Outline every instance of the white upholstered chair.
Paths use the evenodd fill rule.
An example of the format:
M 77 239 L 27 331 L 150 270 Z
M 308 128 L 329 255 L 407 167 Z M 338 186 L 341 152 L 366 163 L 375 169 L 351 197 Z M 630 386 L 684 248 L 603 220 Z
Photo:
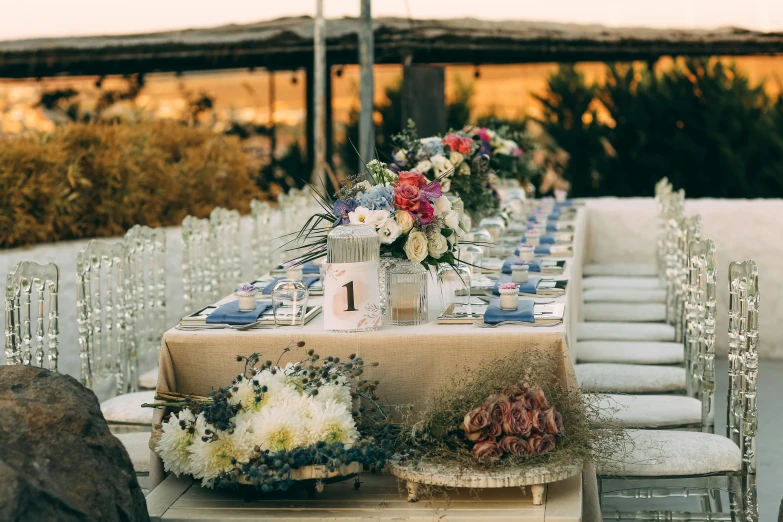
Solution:
M 759 516 L 756 489 L 756 440 L 758 432 L 757 388 L 758 384 L 759 303 L 758 268 L 753 260 L 743 262 L 732 262 L 729 267 L 729 383 L 726 437 L 708 432 L 689 432 L 666 430 L 628 430 L 633 443 L 628 448 L 629 456 L 598 466 L 599 478 L 618 477 L 629 479 L 656 479 L 656 496 L 683 489 L 678 483 L 687 478 L 689 487 L 698 481 L 705 490 L 718 489 L 729 491 L 731 521 L 758 522 Z M 713 511 L 721 511 L 720 502 L 710 502 L 710 497 L 705 494 L 701 496 L 703 513 L 682 513 L 662 512 L 604 513 L 605 519 L 630 520 L 719 520 L 710 516 Z M 714 341 L 714 318 L 707 310 L 706 328 L 698 344 L 706 350 L 698 359 L 702 365 L 700 386 L 703 393 L 714 392 L 714 367 L 709 345 Z M 626 496 L 623 491 L 601 491 L 604 497 Z M 711 307 L 712 296 L 707 295 L 706 306 Z M 663 483 L 672 484 L 671 488 L 661 487 Z M 635 498 L 653 496 L 636 494 Z M 714 407 L 708 400 L 705 404 Z

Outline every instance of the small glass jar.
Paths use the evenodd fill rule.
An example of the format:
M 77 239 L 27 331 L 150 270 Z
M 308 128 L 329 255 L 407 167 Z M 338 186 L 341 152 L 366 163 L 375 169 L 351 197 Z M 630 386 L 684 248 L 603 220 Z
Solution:
M 526 242 L 534 247 L 539 245 L 540 243 L 541 232 L 535 229 L 533 230 L 528 230 L 525 236 Z
M 518 256 L 521 260 L 529 263 L 533 261 L 534 259 L 535 246 L 528 243 L 520 244 L 517 248 Z
M 276 284 L 272 292 L 272 301 L 274 314 L 275 326 L 295 326 L 300 327 L 304 326 L 309 294 L 308 288 L 302 280 L 287 279 L 283 279 Z
M 303 280 L 303 271 L 302 266 L 296 266 L 286 270 L 286 278 L 293 280 Z
M 561 189 L 555 189 L 554 192 L 555 200 L 560 203 L 565 202 L 567 199 L 567 194 L 568 194 L 567 190 Z
M 489 257 L 493 242 L 491 234 L 485 229 L 474 229 L 467 236 L 466 240 L 474 242 L 482 251 L 484 257 Z
M 237 297 L 239 311 L 255 311 L 257 304 L 257 297 L 258 289 L 254 286 L 248 283 L 242 283 L 235 289 L 235 294 Z
M 454 266 L 444 264 L 438 267 L 437 274 L 443 305 L 447 305 L 451 303 L 457 303 L 468 302 L 470 297 L 471 273 L 469 269 L 466 265 L 462 264 Z
M 511 266 L 512 274 L 512 282 L 519 284 L 524 284 L 528 282 L 529 276 L 529 266 L 526 264 L 517 264 Z
M 500 300 L 500 306 L 501 310 L 506 310 L 510 311 L 517 310 L 519 305 L 518 306 L 519 299 L 518 288 L 516 284 L 510 284 L 506 283 L 499 288 Z
M 498 243 L 506 228 L 506 224 L 503 218 L 499 216 L 487 218 L 482 219 L 479 226 L 488 231 L 491 237 L 492 243 Z
M 480 274 L 484 252 L 481 247 L 473 244 L 461 244 L 459 248 L 459 260 L 463 266 L 467 266 L 473 274 Z
M 527 229 L 530 230 L 537 230 L 540 234 L 544 234 L 546 230 L 547 224 L 546 222 L 539 222 L 541 223 L 535 222 L 537 223 L 529 223 Z
M 388 316 L 392 325 L 399 326 L 412 326 L 426 324 L 428 320 L 427 281 L 428 272 L 423 265 L 407 260 L 400 260 L 387 270 L 387 283 L 389 295 L 387 309 Z

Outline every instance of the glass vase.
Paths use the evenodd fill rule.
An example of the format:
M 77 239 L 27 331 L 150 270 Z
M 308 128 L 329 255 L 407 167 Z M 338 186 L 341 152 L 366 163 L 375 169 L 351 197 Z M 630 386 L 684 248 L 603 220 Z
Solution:
M 387 257 L 381 257 L 379 260 L 379 268 L 378 273 L 379 283 L 380 303 L 381 313 L 385 316 L 388 310 L 388 297 L 389 291 L 387 283 L 389 269 L 395 265 L 398 259 Z
M 415 263 L 408 260 L 399 260 L 387 270 L 388 302 L 387 308 L 390 324 L 398 326 L 412 326 L 426 324 L 428 320 L 427 279 L 428 271 L 419 263 Z

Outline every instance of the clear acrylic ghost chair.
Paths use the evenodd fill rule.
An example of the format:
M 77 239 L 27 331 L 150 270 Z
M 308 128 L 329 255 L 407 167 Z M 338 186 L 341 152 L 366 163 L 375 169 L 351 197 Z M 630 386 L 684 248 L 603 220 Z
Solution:
M 125 243 L 121 241 L 92 240 L 77 254 L 77 309 L 78 337 L 81 361 L 81 383 L 88 388 L 111 392 L 113 383 L 113 397 L 101 403 L 101 409 L 107 421 L 114 423 L 151 425 L 152 416 L 149 410 L 141 408 L 141 404 L 153 402 L 154 392 L 131 392 L 135 385 L 131 378 L 136 361 L 134 340 L 136 325 L 133 320 L 132 307 L 128 302 L 130 283 L 128 279 L 128 259 Z
M 156 387 L 157 379 L 157 366 L 141 375 L 139 371 L 140 365 L 154 358 L 156 363 L 166 325 L 166 237 L 164 229 L 135 225 L 125 235 L 127 259 L 128 292 L 126 303 L 131 314 L 135 334 L 131 341 L 135 356 L 130 368 L 129 383 L 133 392 L 139 388 L 152 389 Z
M 253 255 L 253 270 L 249 277 L 254 278 L 263 276 L 273 268 L 272 261 L 273 247 L 272 240 L 275 233 L 272 224 L 273 210 L 269 203 L 253 199 L 250 204 L 253 234 L 251 240 L 251 244 Z
M 231 293 L 241 280 L 242 275 L 240 239 L 240 215 L 237 211 L 218 207 L 211 212 L 209 217 L 210 237 L 210 248 L 211 268 L 213 276 L 213 291 L 212 300 L 216 301 Z
M 758 386 L 759 302 L 758 267 L 752 259 L 742 262 L 732 262 L 729 267 L 729 382 L 726 437 L 712 433 L 647 430 L 629 430 L 628 434 L 634 442 L 622 460 L 598 465 L 599 478 L 620 478 L 633 480 L 656 479 L 656 486 L 649 488 L 604 492 L 603 497 L 642 498 L 697 495 L 702 501 L 703 513 L 693 513 L 662 511 L 604 512 L 604 520 L 731 520 L 735 522 L 759 522 L 759 516 L 756 486 L 756 440 L 758 433 L 757 390 Z M 704 357 L 700 358 L 703 390 L 709 392 L 709 379 L 714 372 L 710 343 L 714 343 L 714 335 L 711 331 L 710 309 L 714 309 L 711 289 L 706 288 L 705 295 Z M 715 514 L 720 508 L 719 502 L 711 503 L 706 493 L 713 490 L 728 491 L 730 513 L 726 515 Z M 663 487 L 664 482 L 674 482 L 673 487 Z M 678 486 L 683 480 L 687 481 L 687 487 Z
M 184 304 L 184 315 L 188 314 L 215 301 L 213 289 L 214 288 L 210 238 L 210 224 L 208 219 L 200 219 L 193 216 L 185 216 L 182 225 L 182 236 L 183 242 L 182 257 Z
M 45 367 L 53 371 L 58 371 L 59 348 L 59 318 L 58 311 L 59 267 L 53 263 L 43 265 L 29 261 L 22 261 L 13 267 L 6 279 L 5 328 L 5 346 L 6 364 Z M 33 306 L 33 294 L 35 294 L 35 310 Z M 48 296 L 48 311 L 45 305 Z M 33 319 L 36 325 L 33 333 Z

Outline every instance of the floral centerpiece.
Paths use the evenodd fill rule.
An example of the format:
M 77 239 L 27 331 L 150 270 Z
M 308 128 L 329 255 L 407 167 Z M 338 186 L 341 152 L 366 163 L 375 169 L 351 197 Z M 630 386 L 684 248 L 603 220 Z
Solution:
M 403 466 L 448 467 L 475 474 L 490 470 L 517 473 L 528 467 L 546 466 L 571 466 L 580 462 L 616 458 L 626 452 L 628 439 L 623 430 L 611 428 L 592 430 L 588 418 L 607 420 L 608 412 L 602 413 L 600 404 L 581 395 L 576 385 L 567 386 L 558 376 L 562 369 L 562 360 L 557 355 L 531 350 L 475 365 L 458 372 L 431 397 L 422 408 L 413 411 L 402 419 L 398 452 L 393 460 Z
M 467 232 L 467 228 L 460 222 L 459 212 L 453 208 L 453 202 L 443 194 L 442 181 L 450 174 L 446 172 L 433 179 L 427 179 L 422 173 L 415 171 L 402 171 L 394 172 L 384 163 L 374 160 L 367 164 L 368 180 L 356 175 L 347 179 L 333 198 L 316 194 L 324 211 L 311 217 L 297 236 L 293 250 L 304 248 L 307 252 L 290 263 L 300 264 L 324 255 L 327 236 L 332 227 L 345 224 L 365 224 L 374 226 L 381 238 L 381 255 L 422 264 L 426 267 L 444 264 L 454 265 L 459 238 Z
M 530 134 L 522 130 L 515 130 L 507 125 L 500 125 L 492 119 L 486 127 L 467 127 L 468 134 L 480 138 L 480 152 L 489 156 L 491 167 L 498 176 L 504 178 L 516 178 L 522 181 L 528 180 L 538 173 L 538 167 L 532 163 L 533 153 L 537 145 Z
M 261 362 L 260 354 L 237 358 L 245 363 L 244 372 L 238 375 L 229 386 L 212 392 L 208 398 L 180 397 L 172 403 L 171 396 L 155 397 L 168 400 L 155 404 L 177 410 L 163 424 L 156 450 L 161 457 L 166 471 L 189 475 L 201 480 L 204 487 L 224 487 L 239 484 L 253 484 L 263 491 L 286 490 L 295 481 L 296 471 L 311 466 L 319 466 L 337 476 L 347 466 L 382 469 L 390 452 L 390 445 L 376 442 L 391 423 L 377 403 L 376 388 L 378 383 L 359 379 L 365 369 L 363 359 L 352 355 L 343 361 L 336 357 L 321 358 L 310 349 L 303 360 L 282 367 L 269 361 Z M 362 402 L 370 407 L 355 407 Z
M 431 179 L 438 179 L 444 192 L 452 193 L 461 199 L 467 212 L 476 220 L 491 213 L 498 208 L 499 200 L 490 183 L 490 156 L 481 147 L 480 138 L 461 131 L 452 131 L 442 137 L 438 136 L 418 138 L 414 121 L 409 120 L 407 129 L 391 138 L 396 148 L 390 169 L 396 171 L 414 170 Z

